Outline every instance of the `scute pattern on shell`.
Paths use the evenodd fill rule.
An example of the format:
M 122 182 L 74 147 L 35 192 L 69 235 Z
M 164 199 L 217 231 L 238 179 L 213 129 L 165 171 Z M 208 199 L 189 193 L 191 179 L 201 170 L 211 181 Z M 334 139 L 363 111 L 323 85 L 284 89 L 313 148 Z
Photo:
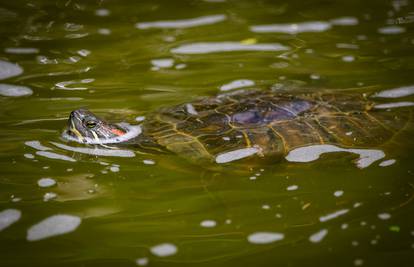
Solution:
M 193 102 L 162 109 L 143 124 L 144 135 L 149 137 L 160 146 L 189 159 L 196 161 L 213 161 L 216 156 L 221 153 L 249 147 L 255 147 L 259 149 L 258 158 L 279 158 L 294 148 L 314 144 L 335 144 L 344 147 L 365 147 L 381 145 L 392 137 L 402 128 L 408 119 L 408 113 L 397 113 L 372 110 L 373 103 L 359 94 L 309 94 L 285 95 L 269 91 L 251 90 L 199 99 Z M 188 111 L 188 105 L 191 105 L 191 112 Z

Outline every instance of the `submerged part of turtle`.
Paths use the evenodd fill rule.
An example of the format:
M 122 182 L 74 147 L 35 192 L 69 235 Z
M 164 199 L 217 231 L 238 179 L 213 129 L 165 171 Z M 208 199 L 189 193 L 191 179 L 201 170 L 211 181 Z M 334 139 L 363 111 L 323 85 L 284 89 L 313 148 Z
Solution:
M 270 91 L 241 91 L 236 93 L 207 98 L 189 103 L 162 109 L 150 115 L 140 126 L 143 132 L 131 138 L 124 138 L 121 143 L 119 137 L 129 133 L 122 128 L 99 119 L 87 110 L 78 110 L 71 113 L 67 133 L 82 142 L 86 137 L 102 143 L 115 143 L 131 146 L 148 151 L 173 152 L 198 163 L 209 162 L 224 163 L 247 157 L 275 160 L 281 158 L 294 148 L 318 144 L 330 144 L 348 148 L 357 148 L 378 147 L 391 140 L 408 122 L 412 111 L 392 112 L 381 109 L 375 109 L 375 104 L 358 94 L 311 94 L 289 95 L 278 94 Z

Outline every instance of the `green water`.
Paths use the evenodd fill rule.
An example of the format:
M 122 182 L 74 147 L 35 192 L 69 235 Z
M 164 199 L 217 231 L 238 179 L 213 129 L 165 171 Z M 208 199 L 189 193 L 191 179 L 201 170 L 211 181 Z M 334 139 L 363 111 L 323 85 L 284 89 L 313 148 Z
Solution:
M 385 153 L 385 157 L 366 168 L 358 168 L 355 163 L 356 155 L 345 153 L 324 154 L 319 160 L 307 163 L 280 162 L 241 172 L 234 166 L 222 171 L 194 165 L 174 155 L 136 154 L 132 157 L 97 156 L 73 152 L 59 148 L 50 142 L 69 145 L 59 137 L 71 110 L 86 106 L 101 116 L 117 121 L 136 123 L 135 119 L 159 108 L 219 93 L 223 85 L 242 78 L 256 84 L 252 87 L 310 91 L 350 89 L 364 94 L 407 86 L 412 94 L 414 79 L 414 7 L 411 1 L 216 1 L 127 1 L 6 1 L 0 3 L 0 84 L 28 87 L 32 95 L 0 96 L 0 226 L 13 216 L 15 221 L 0 231 L 0 266 L 134 266 L 138 265 L 161 266 L 411 266 L 414 259 L 414 161 L 412 132 L 408 128 Z M 81 223 L 72 232 L 32 241 L 33 226 L 54 215 L 70 215 Z M 37 141 L 51 152 L 67 158 L 53 159 L 41 152 L 41 147 L 33 148 L 28 141 Z M 280 32 L 258 32 L 254 26 L 277 24 Z M 38 187 L 38 179 L 52 177 L 58 184 L 48 188 Z M 189 50 L 187 45 L 205 43 L 204 48 L 228 51 Z M 411 94 L 383 102 L 414 101 Z M 378 166 L 381 161 L 395 159 L 395 163 L 386 167 Z M 138 24 L 156 21 L 174 21 L 168 24 Z M 55 197 L 45 202 L 45 193 L 56 193 Z M 168 243 L 160 256 L 156 246 Z M 257 244 L 258 233 L 269 233 L 258 240 L 267 244 Z M 44 229 L 49 235 L 56 223 L 52 224 Z M 21 73 L 8 63 L 18 63 Z M 308 23 L 286 27 L 278 24 Z M 204 16 L 208 19 L 187 21 Z M 157 65 L 156 59 L 167 59 Z

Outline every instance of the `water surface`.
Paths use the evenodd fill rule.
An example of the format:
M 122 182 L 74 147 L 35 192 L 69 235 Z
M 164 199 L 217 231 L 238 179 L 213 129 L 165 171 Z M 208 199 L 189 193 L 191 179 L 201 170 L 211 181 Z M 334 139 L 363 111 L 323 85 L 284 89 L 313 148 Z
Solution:
M 238 89 L 269 88 L 286 92 L 353 91 L 357 93 L 376 94 L 380 102 L 378 108 L 412 111 L 414 78 L 414 18 L 412 1 L 235 1 L 229 0 L 157 1 L 27 1 L 3 1 L 0 5 L 0 141 L 0 261 L 2 266 L 342 266 L 410 266 L 414 259 L 414 227 L 413 132 L 409 127 L 385 147 L 369 147 L 351 151 L 341 148 L 307 148 L 310 158 L 282 161 L 241 171 L 236 166 L 213 170 L 194 165 L 176 156 L 144 153 L 128 149 L 112 152 L 69 144 L 60 137 L 70 111 L 85 106 L 105 118 L 136 124 L 158 108 Z

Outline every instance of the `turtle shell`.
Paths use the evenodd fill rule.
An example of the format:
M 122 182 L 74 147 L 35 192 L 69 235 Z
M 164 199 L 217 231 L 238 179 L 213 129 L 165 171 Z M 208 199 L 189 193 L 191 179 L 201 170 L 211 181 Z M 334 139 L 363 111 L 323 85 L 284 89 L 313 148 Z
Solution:
M 251 153 L 262 159 L 273 159 L 282 157 L 294 148 L 317 144 L 333 144 L 345 147 L 368 147 L 379 146 L 392 138 L 407 122 L 409 116 L 407 112 L 396 115 L 394 112 L 372 109 L 374 103 L 358 94 L 314 94 L 286 95 L 275 93 L 271 91 L 242 91 L 236 93 L 201 99 L 193 102 L 162 109 L 147 120 L 143 125 L 143 135 L 157 145 L 191 160 L 201 162 L 208 161 L 219 162 L 220 156 L 235 151 L 244 155 Z

